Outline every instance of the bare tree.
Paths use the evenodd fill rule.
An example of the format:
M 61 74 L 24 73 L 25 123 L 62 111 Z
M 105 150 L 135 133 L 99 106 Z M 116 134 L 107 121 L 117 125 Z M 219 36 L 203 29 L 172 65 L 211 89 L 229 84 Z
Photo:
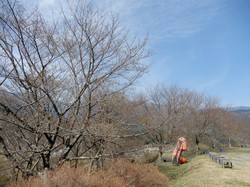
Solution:
M 158 145 L 160 152 L 165 145 L 175 142 L 178 136 L 180 136 L 181 132 L 180 128 L 183 127 L 184 118 L 187 114 L 189 108 L 188 106 L 190 98 L 192 92 L 186 89 L 184 89 L 176 85 L 169 86 L 163 85 L 157 85 L 148 92 L 147 101 L 144 107 L 144 120 L 142 121 L 145 127 L 149 128 L 150 127 L 159 127 L 148 133 L 147 137 L 151 143 Z
M 52 163 L 56 165 L 63 160 L 81 156 L 97 159 L 101 158 L 110 146 L 110 141 L 114 147 L 118 139 L 124 136 L 114 127 L 122 120 L 122 116 L 117 117 L 113 112 L 108 111 L 108 103 L 103 107 L 107 101 L 130 88 L 137 79 L 147 70 L 147 66 L 142 64 L 142 60 L 148 56 L 149 52 L 145 50 L 146 40 L 129 39 L 126 31 L 119 26 L 117 17 L 107 13 L 102 13 L 93 9 L 90 5 L 84 3 L 68 4 L 69 9 L 67 14 L 62 8 L 62 15 L 56 22 L 46 21 L 36 8 L 29 14 L 17 1 L 3 0 L 0 4 L 0 71 L 1 75 L 0 94 L 0 105 L 1 135 L 4 153 L 12 162 L 14 167 L 30 176 L 39 169 L 53 167 Z M 101 122 L 100 117 L 104 116 Z
M 221 135 L 221 137 L 225 139 L 226 141 L 227 142 L 224 141 L 231 149 L 233 142 L 238 142 L 236 143 L 244 142 L 244 137 L 248 137 L 248 133 L 247 124 L 248 124 L 246 120 L 247 119 L 242 116 L 238 115 L 230 111 L 226 110 L 222 110 L 220 114 L 219 129 L 218 129 Z
M 200 143 L 202 139 L 208 139 L 208 141 L 218 141 L 221 135 L 220 128 L 220 122 L 221 118 L 220 113 L 222 109 L 220 108 L 219 101 L 216 97 L 211 97 L 193 90 L 185 89 L 175 85 L 170 86 L 162 85 L 157 85 L 150 90 L 148 95 L 144 96 L 145 99 L 144 110 L 141 110 L 141 123 L 145 128 L 154 127 L 158 127 L 147 134 L 149 141 L 159 146 L 159 151 L 164 144 L 175 143 L 179 136 L 183 136 L 187 137 L 191 145 L 195 147 L 198 154 Z
M 217 133 L 216 132 L 219 128 L 218 122 L 219 124 L 220 115 L 219 115 L 221 108 L 220 110 L 219 100 L 215 97 L 206 96 L 206 95 L 195 92 L 193 92 L 192 99 L 190 100 L 189 109 L 189 113 L 186 117 L 185 122 L 186 120 L 186 124 L 185 126 L 187 131 L 186 131 L 192 141 L 192 142 L 196 147 L 196 152 L 198 155 L 200 147 L 199 149 L 199 146 L 202 138 L 210 139 L 214 140 L 213 139 Z

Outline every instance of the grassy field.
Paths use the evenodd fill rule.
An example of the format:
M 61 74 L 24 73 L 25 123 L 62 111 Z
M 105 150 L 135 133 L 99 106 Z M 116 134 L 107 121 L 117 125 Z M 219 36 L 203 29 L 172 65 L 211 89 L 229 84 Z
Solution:
M 233 168 L 223 168 L 219 165 L 211 161 L 207 155 L 202 155 L 192 158 L 190 158 L 188 163 L 183 165 L 178 166 L 174 166 L 169 162 L 161 162 L 159 165 L 160 170 L 168 176 L 170 180 L 171 184 L 170 186 L 175 187 L 185 186 L 189 187 L 200 187 L 205 186 L 203 187 L 224 186 L 233 186 L 231 187 L 240 186 L 250 186 L 250 149 L 231 149 L 219 154 L 225 156 L 233 161 Z

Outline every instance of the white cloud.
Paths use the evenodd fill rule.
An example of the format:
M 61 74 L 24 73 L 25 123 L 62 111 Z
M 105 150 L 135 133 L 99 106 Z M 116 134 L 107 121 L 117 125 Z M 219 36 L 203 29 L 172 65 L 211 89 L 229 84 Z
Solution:
M 136 33 L 137 35 L 143 33 L 149 33 L 151 38 L 154 40 L 170 40 L 174 38 L 182 38 L 190 36 L 198 32 L 202 29 L 204 24 L 215 16 L 219 10 L 218 1 L 214 0 L 160 0 L 156 1 L 146 0 L 142 1 L 142 0 L 137 1 L 131 0 L 119 0 L 121 1 L 112 0 L 102 1 L 100 0 L 93 1 L 98 3 L 101 7 L 109 7 L 114 13 L 119 13 L 124 25 L 129 27 L 131 31 Z
M 86 0 L 96 5 L 101 9 L 109 10 L 120 15 L 122 25 L 126 28 L 130 29 L 132 33 L 136 34 L 138 36 L 148 34 L 150 35 L 151 40 L 156 41 L 161 40 L 169 40 L 188 37 L 200 31 L 207 22 L 216 15 L 219 9 L 218 2 L 217 0 L 161 0 L 154 1 L 150 0 L 140 0 L 136 1 L 132 0 L 93 0 L 94 1 Z M 37 0 L 36 2 L 44 14 L 49 18 L 52 11 L 54 15 L 59 13 L 60 7 L 66 4 L 66 0 Z M 21 0 L 27 4 L 31 4 L 31 2 L 27 0 Z

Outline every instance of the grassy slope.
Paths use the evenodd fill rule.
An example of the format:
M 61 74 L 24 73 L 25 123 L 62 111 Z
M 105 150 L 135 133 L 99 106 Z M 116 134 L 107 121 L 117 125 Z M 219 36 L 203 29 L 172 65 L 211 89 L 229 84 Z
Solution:
M 211 161 L 207 155 L 201 155 L 191 159 L 189 163 L 184 165 L 176 166 L 172 166 L 171 163 L 160 163 L 160 170 L 164 173 L 170 178 L 171 182 L 171 186 L 175 187 L 180 186 L 188 186 L 192 187 L 199 186 L 232 186 L 232 187 L 239 186 L 250 186 L 250 150 L 235 149 L 222 154 L 221 154 L 233 160 L 233 169 L 229 168 L 221 168 L 221 166 Z M 245 156 L 249 154 L 249 160 L 241 157 L 242 153 Z

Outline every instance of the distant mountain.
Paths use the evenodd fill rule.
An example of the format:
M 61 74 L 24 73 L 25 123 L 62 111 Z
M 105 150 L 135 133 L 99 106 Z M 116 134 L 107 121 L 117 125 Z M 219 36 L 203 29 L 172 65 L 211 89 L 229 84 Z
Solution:
M 249 121 L 249 125 L 250 123 L 250 107 L 246 106 L 240 106 L 236 107 L 233 107 L 227 110 L 239 116 L 243 117 Z
M 246 106 L 236 106 L 238 107 L 233 107 L 228 110 L 232 111 L 250 111 L 250 107 Z

